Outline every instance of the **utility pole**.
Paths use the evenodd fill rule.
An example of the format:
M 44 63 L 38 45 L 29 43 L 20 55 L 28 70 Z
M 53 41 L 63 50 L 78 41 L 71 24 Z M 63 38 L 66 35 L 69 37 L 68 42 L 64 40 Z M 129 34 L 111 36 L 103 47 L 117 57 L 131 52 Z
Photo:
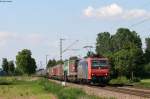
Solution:
M 60 61 L 62 61 L 62 41 L 66 39 L 60 38 Z
M 47 69 L 48 60 L 47 60 L 49 55 L 47 53 L 46 56 L 46 67 Z
M 60 38 L 60 61 L 61 61 L 60 65 L 62 66 L 62 52 L 63 54 L 62 49 L 63 51 L 62 46 L 62 41 L 66 39 Z M 64 72 L 64 82 L 62 82 L 62 86 L 63 84 L 65 87 L 66 78 L 66 74 Z

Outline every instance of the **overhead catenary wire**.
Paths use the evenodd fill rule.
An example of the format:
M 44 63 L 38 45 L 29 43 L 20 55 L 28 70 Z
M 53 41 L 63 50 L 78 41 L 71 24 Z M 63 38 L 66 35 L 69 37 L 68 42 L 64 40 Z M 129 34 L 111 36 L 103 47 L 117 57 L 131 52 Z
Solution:
M 141 24 L 145 22 L 150 20 L 150 17 L 146 18 L 138 22 L 133 24 L 130 26 L 131 28 Z
M 77 40 L 71 44 L 65 49 L 61 52 L 63 53 L 66 52 L 68 50 L 78 42 L 80 41 L 78 40 Z

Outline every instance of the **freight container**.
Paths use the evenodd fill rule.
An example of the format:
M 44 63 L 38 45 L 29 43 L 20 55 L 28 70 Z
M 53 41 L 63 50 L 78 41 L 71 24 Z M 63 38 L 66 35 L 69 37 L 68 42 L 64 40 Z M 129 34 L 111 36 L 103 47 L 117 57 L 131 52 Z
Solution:
M 59 64 L 60 65 L 55 66 L 56 70 L 56 75 L 58 78 L 58 79 L 62 80 L 63 78 L 63 65 Z
M 68 76 L 69 74 L 69 62 L 70 61 L 66 60 L 63 65 L 64 75 Z
M 77 75 L 77 64 L 78 60 L 69 60 L 69 75 Z
M 49 70 L 49 76 L 50 78 L 59 79 L 61 80 L 63 77 L 63 66 L 60 64 L 53 67 L 50 67 Z

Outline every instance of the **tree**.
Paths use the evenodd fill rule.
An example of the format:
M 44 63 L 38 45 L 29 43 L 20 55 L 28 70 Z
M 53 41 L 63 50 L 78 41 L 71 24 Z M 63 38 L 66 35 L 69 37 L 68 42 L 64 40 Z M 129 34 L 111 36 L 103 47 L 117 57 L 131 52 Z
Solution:
M 150 75 L 150 62 L 148 65 L 147 63 L 144 67 L 145 74 L 144 77 L 148 77 L 149 79 Z
M 136 47 L 141 49 L 142 45 L 141 39 L 139 35 L 136 35 L 138 34 L 134 31 L 130 31 L 129 29 L 123 28 L 119 28 L 116 33 L 116 34 L 112 36 L 112 41 L 110 42 L 113 42 L 113 47 L 115 52 L 116 52 L 124 48 L 130 44 L 134 44 Z
M 86 56 L 84 57 L 89 57 L 95 54 L 93 53 L 95 52 L 89 51 L 88 51 Z
M 133 71 L 135 75 L 139 75 L 140 74 L 139 72 L 142 67 L 143 61 L 143 57 L 142 44 L 140 36 L 134 31 L 130 31 L 129 29 L 123 28 L 119 28 L 116 33 L 117 34 L 111 35 L 107 32 L 105 32 L 98 34 L 98 36 L 96 40 L 96 52 L 99 54 L 103 55 L 107 57 L 111 60 L 112 73 L 114 74 L 118 74 L 120 76 L 126 76 L 131 77 L 131 76 L 133 73 Z
M 13 61 L 9 61 L 8 64 L 9 71 L 8 72 L 12 74 L 13 74 L 15 70 L 15 66 Z
M 106 55 L 110 53 L 111 51 L 112 53 L 111 44 L 111 36 L 109 32 L 102 32 L 104 33 L 99 33 L 96 40 L 96 50 L 97 54 L 102 55 Z
M 150 38 L 147 38 L 145 39 L 146 43 L 146 51 L 149 51 L 150 53 Z
M 143 62 L 142 55 L 143 57 L 142 44 L 141 39 L 138 34 L 134 31 L 130 31 L 129 29 L 119 28 L 121 29 L 118 29 L 116 34 L 114 35 L 113 40 L 116 43 L 113 46 L 114 50 L 115 48 L 114 52 L 117 53 L 117 54 L 121 59 L 118 60 L 122 62 L 122 64 L 117 63 L 117 61 L 114 62 L 118 64 L 114 64 L 117 65 L 123 65 L 122 68 L 122 69 L 126 69 L 124 70 L 128 72 L 123 72 L 125 76 L 129 76 L 127 77 L 133 78 L 133 72 L 135 76 L 136 75 L 139 75 L 142 67 Z
M 68 59 L 70 60 L 78 60 L 78 57 L 77 56 L 73 56 Z
M 31 74 L 35 73 L 37 66 L 36 68 L 36 63 L 34 58 L 31 57 L 32 54 L 30 50 L 26 49 L 21 50 L 23 51 L 18 52 L 18 55 L 16 57 L 16 62 L 17 70 L 18 70 L 23 73 L 31 75 L 29 74 Z
M 57 62 L 54 58 L 53 60 L 49 60 L 47 66 L 47 68 L 55 66 L 57 63 Z
M 8 73 L 8 63 L 7 58 L 3 58 L 2 61 L 2 67 L 5 72 Z
M 146 64 L 150 63 L 150 38 L 147 38 L 145 39 L 146 43 L 146 47 L 145 51 L 144 58 Z

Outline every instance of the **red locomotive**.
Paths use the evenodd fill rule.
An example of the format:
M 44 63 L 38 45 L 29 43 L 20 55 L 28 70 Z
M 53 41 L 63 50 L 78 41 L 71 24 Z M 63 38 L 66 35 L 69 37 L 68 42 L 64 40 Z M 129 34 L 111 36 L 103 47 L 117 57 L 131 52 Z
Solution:
M 51 78 L 60 79 L 58 80 L 63 80 L 65 79 L 66 81 L 77 82 L 87 82 L 91 83 L 89 82 L 96 83 L 107 83 L 109 80 L 110 67 L 108 59 L 101 56 L 93 56 L 89 57 L 81 59 L 70 59 L 64 62 L 64 64 L 55 66 L 50 68 L 49 69 L 49 77 Z

